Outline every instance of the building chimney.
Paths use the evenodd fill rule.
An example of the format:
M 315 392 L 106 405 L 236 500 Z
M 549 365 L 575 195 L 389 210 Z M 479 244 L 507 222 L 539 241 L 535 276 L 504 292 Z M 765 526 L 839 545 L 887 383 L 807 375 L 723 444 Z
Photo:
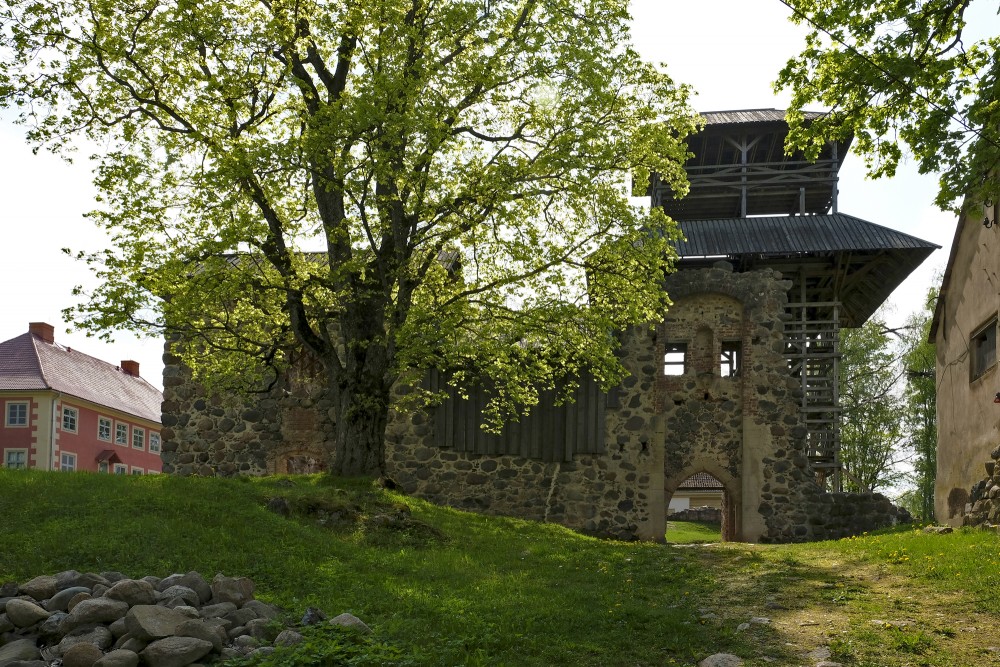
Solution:
M 52 325 L 42 322 L 33 322 L 29 324 L 29 332 L 43 341 L 50 344 L 54 343 L 54 328 Z
M 139 377 L 139 362 L 132 360 L 122 360 L 121 363 L 121 367 L 124 372 L 129 375 L 135 377 Z

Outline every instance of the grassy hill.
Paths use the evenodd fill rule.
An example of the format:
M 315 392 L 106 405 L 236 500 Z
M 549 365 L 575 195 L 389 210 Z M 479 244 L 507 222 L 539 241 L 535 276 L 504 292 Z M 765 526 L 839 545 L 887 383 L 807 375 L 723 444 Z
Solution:
M 475 665 L 692 665 L 709 654 L 723 651 L 741 655 L 749 666 L 816 664 L 806 656 L 816 649 L 830 650 L 833 660 L 856 666 L 1000 664 L 1000 616 L 1000 538 L 980 531 L 931 536 L 912 529 L 834 542 L 785 546 L 731 544 L 698 546 L 611 542 L 585 537 L 557 526 L 462 513 L 375 488 L 370 482 L 333 480 L 324 477 L 220 479 L 46 473 L 0 470 L 0 583 L 73 569 L 100 572 L 114 569 L 135 577 L 197 570 L 209 578 L 216 573 L 253 578 L 259 598 L 284 606 L 298 616 L 310 605 L 332 615 L 351 611 L 375 631 L 357 651 L 354 664 Z M 753 617 L 765 617 L 771 621 L 738 628 Z

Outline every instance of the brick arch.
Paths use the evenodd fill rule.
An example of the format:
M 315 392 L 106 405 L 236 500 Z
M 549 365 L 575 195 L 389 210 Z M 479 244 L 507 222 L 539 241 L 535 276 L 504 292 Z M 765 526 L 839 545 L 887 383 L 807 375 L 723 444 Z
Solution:
M 720 262 L 726 267 L 694 272 L 678 272 L 667 277 L 666 288 L 669 297 L 674 301 L 691 296 L 707 294 L 715 294 L 727 296 L 742 304 L 749 311 L 765 310 L 775 301 L 782 307 L 787 301 L 787 290 L 791 285 L 790 281 L 781 281 L 779 272 L 772 272 L 773 279 L 765 289 L 760 289 L 761 285 L 757 284 L 752 286 L 744 282 L 733 280 L 733 268 L 727 262 Z M 693 273 L 697 273 L 697 280 L 688 279 Z

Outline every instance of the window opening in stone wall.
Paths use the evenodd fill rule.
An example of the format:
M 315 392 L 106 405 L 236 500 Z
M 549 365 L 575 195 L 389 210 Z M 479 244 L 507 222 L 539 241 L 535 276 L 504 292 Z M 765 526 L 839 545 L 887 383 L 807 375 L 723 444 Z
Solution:
M 720 369 L 722 377 L 736 377 L 740 374 L 741 360 L 741 342 L 737 341 L 722 341 L 721 346 Z
M 982 376 L 988 370 L 996 364 L 997 358 L 997 319 L 995 315 L 986 325 L 973 334 L 970 345 L 971 353 L 971 380 L 975 380 Z
M 686 367 L 687 347 L 687 343 L 674 343 L 665 345 L 664 374 L 670 376 L 679 376 L 684 374 Z
M 725 504 L 725 490 L 723 484 L 712 475 L 706 472 L 697 472 L 681 482 L 670 498 L 667 509 L 666 541 L 670 543 L 703 543 L 718 542 L 722 540 L 723 508 Z

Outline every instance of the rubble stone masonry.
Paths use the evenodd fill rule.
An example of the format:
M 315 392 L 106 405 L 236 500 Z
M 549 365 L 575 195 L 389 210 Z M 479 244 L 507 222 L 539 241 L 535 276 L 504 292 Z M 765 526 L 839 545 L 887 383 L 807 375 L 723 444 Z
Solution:
M 436 446 L 430 411 L 392 412 L 386 434 L 387 472 L 404 492 L 463 509 L 557 523 L 588 533 L 625 539 L 663 540 L 668 501 L 680 483 L 698 471 L 712 474 L 724 485 L 723 536 L 731 540 L 785 542 L 841 537 L 892 524 L 902 517 L 888 500 L 877 494 L 826 493 L 817 482 L 805 450 L 806 431 L 798 413 L 798 382 L 789 375 L 784 357 L 783 327 L 789 282 L 771 270 L 738 273 L 722 261 L 712 268 L 683 270 L 668 277 L 667 290 L 675 302 L 659 325 L 633 328 L 622 334 L 621 359 L 629 375 L 607 403 L 604 454 L 576 455 L 571 461 L 546 461 L 506 455 L 486 456 Z M 254 402 L 207 396 L 168 348 L 164 357 L 163 472 L 185 475 L 223 475 L 315 472 L 322 469 L 323 443 L 333 440 L 332 404 L 323 387 L 298 369 L 280 382 L 268 396 Z M 687 348 L 683 375 L 665 375 L 665 346 L 682 342 Z M 737 373 L 723 378 L 722 346 L 739 358 Z

